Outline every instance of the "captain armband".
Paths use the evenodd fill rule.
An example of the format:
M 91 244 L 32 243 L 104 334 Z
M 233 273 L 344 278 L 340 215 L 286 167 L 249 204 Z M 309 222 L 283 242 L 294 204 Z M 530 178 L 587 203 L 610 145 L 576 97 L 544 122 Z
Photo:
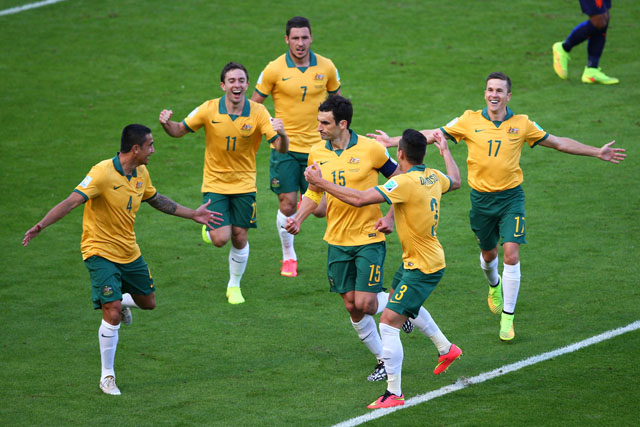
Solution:
M 308 188 L 305 193 L 303 197 L 307 197 L 317 204 L 318 205 L 319 205 L 321 201 L 323 196 L 323 192 L 315 192 Z

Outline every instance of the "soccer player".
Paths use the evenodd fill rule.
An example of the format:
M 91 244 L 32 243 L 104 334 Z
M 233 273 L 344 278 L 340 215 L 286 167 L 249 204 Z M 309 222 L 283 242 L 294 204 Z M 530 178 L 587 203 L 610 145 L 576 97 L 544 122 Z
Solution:
M 574 47 L 588 39 L 587 50 L 588 55 L 587 64 L 582 75 L 582 82 L 590 84 L 597 83 L 608 85 L 619 83 L 619 79 L 604 74 L 599 66 L 599 61 L 605 46 L 606 36 L 610 18 L 611 0 L 580 0 L 582 12 L 590 18 L 576 26 L 569 35 L 564 42 L 557 42 L 552 46 L 554 71 L 562 79 L 568 79 L 568 63 L 570 59 L 569 51 Z
M 382 358 L 382 343 L 372 316 L 383 310 L 389 294 L 382 292 L 384 259 L 386 254 L 385 234 L 377 230 L 377 224 L 382 215 L 378 205 L 356 208 L 328 195 L 327 199 L 327 226 L 324 239 L 329 244 L 327 268 L 331 292 L 339 293 L 351 318 L 352 324 L 361 340 L 377 358 L 377 365 L 368 381 L 379 381 L 387 378 Z M 317 117 L 319 134 L 326 143 L 313 146 L 309 155 L 309 163 L 317 163 L 326 176 L 331 176 L 337 184 L 362 190 L 377 185 L 379 172 L 388 178 L 398 173 L 397 165 L 385 148 L 371 139 L 358 135 L 349 128 L 354 113 L 350 100 L 338 95 L 332 95 L 320 105 Z M 314 187 L 309 187 L 296 214 L 287 219 L 286 230 L 293 234 L 298 234 L 301 224 L 321 202 L 324 194 Z
M 150 129 L 143 125 L 133 124 L 125 127 L 122 133 L 120 152 L 113 157 L 96 164 L 68 197 L 53 208 L 33 227 L 26 232 L 23 241 L 24 247 L 43 230 L 64 217 L 75 208 L 84 203 L 83 230 L 81 245 L 83 260 L 90 273 L 93 308 L 102 310 L 102 319 L 98 334 L 102 368 L 99 385 L 104 394 L 121 395 L 115 381 L 114 360 L 119 337 L 120 322 L 130 326 L 132 322 L 131 307 L 147 310 L 155 309 L 155 285 L 147 265 L 142 256 L 133 231 L 137 211 L 143 201 L 162 212 L 193 220 L 202 224 L 215 224 L 220 222 L 220 213 L 207 211 L 208 202 L 194 210 L 181 206 L 155 190 L 146 167 L 150 156 L 154 153 L 154 142 Z
M 399 334 L 403 324 L 410 318 L 421 318 L 433 334 L 433 340 L 438 348 L 440 356 L 434 373 L 438 374 L 447 369 L 450 364 L 462 354 L 461 350 L 446 339 L 427 311 L 422 305 L 442 278 L 445 270 L 444 251 L 436 236 L 440 212 L 440 200 L 442 193 L 460 188 L 460 176 L 458 168 L 449 151 L 446 140 L 442 136 L 436 143 L 445 161 L 447 176 L 437 170 L 428 168 L 423 164 L 427 143 L 426 138 L 417 130 L 407 129 L 403 133 L 399 143 L 397 155 L 399 167 L 403 174 L 393 177 L 384 184 L 361 191 L 336 184 L 324 179 L 317 163 L 307 168 L 305 175 L 309 183 L 345 203 L 358 207 L 386 202 L 393 205 L 397 226 L 397 231 L 403 250 L 403 263 L 394 277 L 389 301 L 380 318 L 380 332 L 383 348 L 382 358 L 386 367 L 388 387 L 384 394 L 367 407 L 373 409 L 404 405 L 404 396 L 401 389 L 401 372 L 403 357 L 403 349 Z
M 281 119 L 272 119 L 265 107 L 246 98 L 245 94 L 249 84 L 248 72 L 242 64 L 230 62 L 221 70 L 220 85 L 225 94 L 222 98 L 208 100 L 196 108 L 181 122 L 170 121 L 173 111 L 164 109 L 160 114 L 159 120 L 167 134 L 173 137 L 180 137 L 204 127 L 206 142 L 202 190 L 204 201 L 211 200 L 210 208 L 223 213 L 223 224 L 214 227 L 203 226 L 202 234 L 205 242 L 222 248 L 231 238 L 231 247 L 228 258 L 230 275 L 226 295 L 230 304 L 245 303 L 240 287 L 240 282 L 246 268 L 249 255 L 248 228 L 257 228 L 256 215 L 256 156 L 263 134 L 278 153 L 287 153 L 289 141 Z
M 526 115 L 513 113 L 506 105 L 511 98 L 511 79 L 501 72 L 493 72 L 487 76 L 485 94 L 486 109 L 475 111 L 467 110 L 464 114 L 438 129 L 420 131 L 426 136 L 429 143 L 434 142 L 439 131 L 456 143 L 464 140 L 468 148 L 468 182 L 471 189 L 471 204 L 470 219 L 471 227 L 478 240 L 481 252 L 480 265 L 489 283 L 488 305 L 492 313 L 501 315 L 499 338 L 504 341 L 512 340 L 515 336 L 513 322 L 516 303 L 520 285 L 520 270 L 519 247 L 526 242 L 524 192 L 521 186 L 523 175 L 520 165 L 521 149 L 526 142 L 531 148 L 539 145 L 570 154 L 595 157 L 608 162 L 617 163 L 625 159 L 624 149 L 612 148 L 614 140 L 599 148 L 587 145 L 567 137 L 559 137 L 546 132 Z M 381 130 L 373 137 L 387 147 L 397 145 L 399 137 L 390 138 Z M 498 275 L 498 244 L 501 238 L 503 247 L 504 265 L 502 277 Z
M 340 94 L 340 80 L 338 72 L 332 61 L 311 51 L 312 36 L 310 22 L 305 17 L 297 16 L 287 21 L 286 28 L 285 41 L 288 46 L 287 52 L 268 64 L 261 74 L 251 99 L 261 103 L 272 93 L 276 117 L 282 118 L 286 131 L 290 138 L 290 148 L 288 153 L 282 153 L 272 149 L 270 164 L 270 175 L 271 189 L 278 197 L 279 209 L 277 213 L 276 224 L 282 247 L 283 257 L 281 269 L 281 275 L 288 277 L 297 277 L 297 257 L 294 247 L 294 236 L 284 229 L 287 218 L 295 214 L 298 201 L 298 190 L 302 195 L 308 187 L 303 175 L 311 146 L 321 142 L 316 126 L 317 107 L 326 99 L 328 94 Z M 321 217 L 325 216 L 326 202 L 323 200 L 314 211 L 314 216 Z

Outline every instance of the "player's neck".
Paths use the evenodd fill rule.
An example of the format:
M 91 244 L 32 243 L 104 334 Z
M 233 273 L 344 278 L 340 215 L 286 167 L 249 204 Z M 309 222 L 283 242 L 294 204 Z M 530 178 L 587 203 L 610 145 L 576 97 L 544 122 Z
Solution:
M 497 111 L 494 111 L 488 110 L 488 114 L 491 121 L 496 121 L 503 122 L 507 114 L 506 105 L 505 108 Z
M 293 55 L 290 50 L 289 55 L 290 57 L 296 67 L 309 67 L 310 63 L 310 52 L 307 52 L 306 56 L 300 59 Z
M 236 115 L 238 116 L 242 114 L 244 107 L 245 98 L 244 97 L 237 103 L 232 102 L 228 97 L 225 97 L 225 104 L 228 114 L 232 115 Z
M 122 167 L 123 173 L 126 175 L 132 175 L 135 170 L 139 165 L 135 161 L 135 157 L 128 154 L 131 153 L 119 153 L 119 157 L 120 163 Z
M 345 130 L 341 132 L 339 137 L 336 139 L 331 141 L 332 148 L 335 150 L 342 150 L 346 149 L 349 143 L 351 135 L 350 134 L 349 129 L 345 129 Z

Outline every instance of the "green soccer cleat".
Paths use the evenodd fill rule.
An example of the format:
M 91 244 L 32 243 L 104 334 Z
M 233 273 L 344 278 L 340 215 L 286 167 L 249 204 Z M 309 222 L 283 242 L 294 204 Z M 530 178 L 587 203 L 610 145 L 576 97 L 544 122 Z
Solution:
M 499 336 L 502 341 L 510 341 L 514 338 L 515 334 L 513 324 L 514 315 L 512 313 L 511 315 L 504 313 L 502 313 L 500 325 L 500 331 Z
M 226 295 L 230 304 L 240 304 L 245 302 L 245 300 L 242 295 L 241 290 L 239 287 L 229 287 L 228 286 Z
M 202 229 L 202 237 L 204 242 L 210 244 L 212 244 L 209 234 L 207 230 L 207 226 L 203 224 Z
M 562 79 L 567 79 L 568 75 L 568 62 L 570 59 L 569 53 L 565 51 L 562 45 L 562 42 L 558 42 L 553 44 L 552 48 L 553 56 L 553 64 L 554 70 L 558 76 Z
M 501 313 L 503 306 L 502 286 L 501 282 L 501 278 L 499 276 L 499 283 L 495 286 L 489 286 L 488 301 L 488 305 L 490 310 L 493 314 L 497 314 Z
M 582 82 L 589 84 L 597 83 L 607 85 L 611 85 L 620 83 L 618 78 L 608 76 L 601 71 L 601 68 L 585 67 L 584 71 L 582 75 Z

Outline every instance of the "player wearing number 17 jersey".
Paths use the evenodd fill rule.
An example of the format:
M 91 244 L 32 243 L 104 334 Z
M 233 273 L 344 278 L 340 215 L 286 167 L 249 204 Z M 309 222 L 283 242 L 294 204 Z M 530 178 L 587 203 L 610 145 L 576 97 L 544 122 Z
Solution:
M 279 209 L 277 213 L 276 224 L 282 247 L 283 254 L 281 275 L 288 277 L 297 277 L 297 257 L 294 247 L 294 237 L 284 229 L 286 219 L 296 212 L 298 193 L 303 194 L 308 187 L 304 177 L 304 170 L 307 165 L 308 155 L 312 146 L 322 141 L 316 127 L 317 123 L 316 119 L 318 106 L 327 98 L 328 94 L 340 94 L 340 79 L 338 71 L 331 60 L 311 51 L 312 35 L 310 22 L 304 17 L 296 16 L 286 23 L 285 41 L 289 47 L 288 51 L 268 64 L 258 79 L 256 87 L 251 99 L 261 103 L 272 94 L 276 118 L 282 118 L 286 131 L 290 138 L 289 152 L 282 154 L 272 149 L 270 163 L 270 175 L 271 189 L 278 197 Z M 314 211 L 314 216 L 321 217 L 326 213 L 324 200 Z
M 486 108 L 481 111 L 468 111 L 441 128 L 422 131 L 429 143 L 434 142 L 439 132 L 456 142 L 465 141 L 468 148 L 468 182 L 471 187 L 471 200 L 470 223 L 479 243 L 481 252 L 480 261 L 481 267 L 489 283 L 488 306 L 495 315 L 501 313 L 499 338 L 506 342 L 514 338 L 513 318 L 520 285 L 519 245 L 525 242 L 526 232 L 524 202 L 524 193 L 520 185 L 523 181 L 520 159 L 521 149 L 525 143 L 532 147 L 540 145 L 570 154 L 595 157 L 617 164 L 625 158 L 624 149 L 612 148 L 613 140 L 599 148 L 586 145 L 567 137 L 559 137 L 548 133 L 525 115 L 515 114 L 506 106 L 511 97 L 511 79 L 503 73 L 497 72 L 489 75 L 486 80 L 485 96 Z M 391 138 L 379 130 L 375 138 L 385 146 L 397 145 L 399 137 Z M 498 275 L 498 245 L 501 239 L 503 248 L 504 266 L 502 277 Z

